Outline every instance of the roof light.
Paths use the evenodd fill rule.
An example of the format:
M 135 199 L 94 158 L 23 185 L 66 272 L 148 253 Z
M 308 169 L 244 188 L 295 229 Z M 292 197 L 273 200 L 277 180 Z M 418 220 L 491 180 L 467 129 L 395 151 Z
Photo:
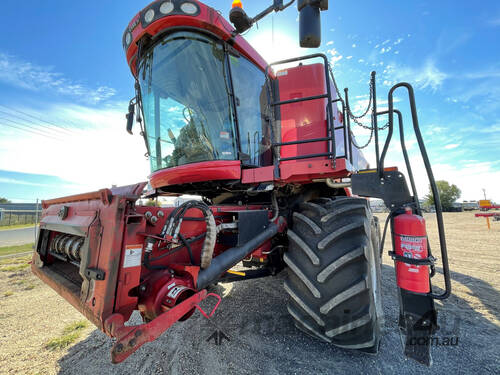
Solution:
M 171 13 L 174 9 L 174 5 L 171 1 L 167 1 L 162 3 L 159 9 L 161 13 L 165 15 Z
M 132 39 L 132 34 L 129 32 L 128 31 L 125 37 L 125 41 L 127 46 L 131 43 Z
M 238 7 L 243 9 L 243 6 L 241 0 L 233 0 L 232 4 L 232 8 Z
M 144 19 L 148 24 L 153 21 L 155 14 L 154 10 L 152 9 L 148 9 L 150 10 L 147 10 L 144 16 Z
M 197 13 L 198 9 L 196 5 L 192 3 L 188 2 L 184 2 L 186 3 L 181 4 L 180 8 L 182 12 L 183 12 L 189 15 L 193 15 L 193 14 Z

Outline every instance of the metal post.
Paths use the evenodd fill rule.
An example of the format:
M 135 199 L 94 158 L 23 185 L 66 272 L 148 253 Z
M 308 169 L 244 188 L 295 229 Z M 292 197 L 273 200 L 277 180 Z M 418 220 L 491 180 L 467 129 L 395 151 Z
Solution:
M 375 139 L 376 166 L 377 170 L 379 173 L 379 175 L 381 175 L 382 171 L 379 171 L 379 142 L 378 135 L 377 112 L 376 93 L 375 78 L 376 72 L 372 70 L 371 77 L 372 99 L 373 103 L 372 110 L 372 125 L 374 133 Z
M 8 224 L 10 227 L 11 223 L 11 219 L 12 213 L 13 212 L 9 211 L 9 224 Z
M 351 128 L 349 112 L 350 111 L 348 93 L 348 88 L 344 88 L 345 96 L 345 107 L 343 115 L 344 117 L 344 122 L 347 126 L 349 145 L 349 159 L 351 164 L 353 164 L 352 145 L 352 139 Z
M 38 224 L 39 200 L 37 197 L 36 204 L 35 221 L 35 245 L 37 242 L 37 236 L 38 232 L 37 230 Z

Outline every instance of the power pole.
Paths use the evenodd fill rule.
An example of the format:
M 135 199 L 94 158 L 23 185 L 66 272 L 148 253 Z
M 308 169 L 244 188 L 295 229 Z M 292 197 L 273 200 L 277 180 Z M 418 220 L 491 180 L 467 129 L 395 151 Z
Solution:
M 484 199 L 487 200 L 486 195 L 486 191 L 483 187 L 482 191 L 483 189 Z

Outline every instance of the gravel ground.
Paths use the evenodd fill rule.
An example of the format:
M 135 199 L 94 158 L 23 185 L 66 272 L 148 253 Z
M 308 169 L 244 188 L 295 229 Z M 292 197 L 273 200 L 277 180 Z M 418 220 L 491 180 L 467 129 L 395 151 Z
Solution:
M 30 275 L 0 273 L 0 373 L 124 374 L 149 374 L 264 373 L 268 374 L 289 373 L 293 374 L 362 373 L 370 374 L 405 373 L 417 374 L 440 373 L 470 374 L 499 373 L 500 365 L 500 284 L 498 252 L 500 241 L 500 223 L 493 223 L 492 230 L 488 231 L 483 220 L 474 218 L 473 213 L 450 213 L 445 216 L 454 294 L 442 304 L 438 301 L 440 331 L 435 336 L 458 338 L 457 346 L 437 346 L 432 349 L 434 366 L 430 369 L 404 358 L 397 328 L 398 307 L 393 264 L 385 254 L 382 273 L 385 319 L 384 335 L 378 355 L 369 355 L 343 350 L 308 337 L 294 327 L 286 310 L 287 298 L 282 286 L 285 273 L 273 278 L 218 285 L 214 290 L 223 296 L 223 302 L 210 322 L 197 313 L 190 320 L 175 325 L 154 342 L 145 345 L 121 365 L 111 365 L 109 354 L 111 342 L 102 332 L 88 328 L 81 340 L 68 349 L 57 351 L 46 351 L 42 343 L 58 334 L 67 324 L 83 318 L 54 292 Z M 230 339 L 219 345 L 206 341 L 219 326 Z M 26 290 L 14 287 L 15 280 L 24 279 L 34 282 L 35 288 Z M 433 221 L 429 215 L 429 235 L 432 243 L 437 244 L 436 231 L 432 226 Z M 14 295 L 4 297 L 6 290 L 14 290 Z

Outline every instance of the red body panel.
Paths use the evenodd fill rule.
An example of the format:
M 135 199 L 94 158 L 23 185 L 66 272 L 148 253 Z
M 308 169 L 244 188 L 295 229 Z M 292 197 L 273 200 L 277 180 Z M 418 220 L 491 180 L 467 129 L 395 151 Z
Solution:
M 290 142 L 294 141 L 325 137 L 327 136 L 326 115 L 326 111 L 327 99 L 319 99 L 283 105 L 281 107 L 281 142 Z M 278 72 L 277 74 L 279 85 L 279 89 L 280 101 L 309 97 L 326 93 L 326 86 L 324 68 L 323 64 L 314 64 L 310 65 L 303 65 Z M 326 153 L 328 146 L 327 141 L 320 142 L 281 146 L 281 158 L 284 158 L 317 153 Z M 283 161 L 281 165 L 293 164 L 298 161 Z
M 178 167 L 159 170 L 149 176 L 151 186 L 154 188 L 158 188 L 164 186 L 215 180 L 239 180 L 241 177 L 241 165 L 240 161 L 232 161 L 220 160 L 218 161 L 213 161 L 196 163 L 183 165 Z
M 424 218 L 418 215 L 412 214 L 410 210 L 403 214 L 399 215 L 394 218 L 394 242 L 396 254 L 409 258 L 416 259 L 424 259 L 428 257 L 427 240 Z M 418 293 L 428 293 L 430 289 L 429 266 L 425 266 L 411 265 L 400 261 L 396 261 L 396 277 L 398 286 L 403 289 Z

